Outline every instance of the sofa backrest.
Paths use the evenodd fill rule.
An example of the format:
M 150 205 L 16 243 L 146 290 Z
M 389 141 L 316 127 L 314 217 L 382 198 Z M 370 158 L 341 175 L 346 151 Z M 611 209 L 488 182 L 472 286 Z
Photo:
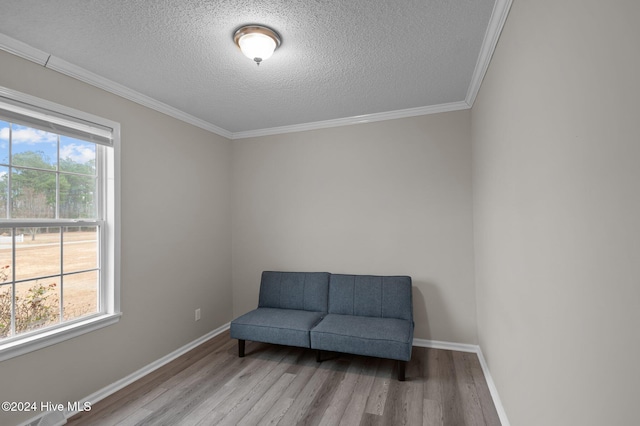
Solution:
M 323 272 L 290 272 L 264 271 L 262 274 L 259 297 L 259 307 L 263 307 L 287 309 L 293 309 L 327 313 L 328 307 L 328 299 L 329 273 Z
M 413 321 L 412 304 L 412 282 L 410 276 L 376 276 L 332 274 L 330 278 L 329 293 L 329 308 L 328 313 L 335 314 L 390 318 L 403 319 Z

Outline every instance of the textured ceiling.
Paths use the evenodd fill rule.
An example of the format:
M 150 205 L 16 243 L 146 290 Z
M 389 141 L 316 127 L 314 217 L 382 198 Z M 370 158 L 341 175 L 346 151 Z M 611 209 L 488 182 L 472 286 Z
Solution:
M 465 101 L 496 0 L 401 0 L 389 1 L 351 0 L 149 0 L 143 1 L 121 0 L 2 0 L 0 11 L 0 33 L 170 106 L 231 133 L 243 132 Z M 249 22 L 271 26 L 281 34 L 283 43 L 273 56 L 259 67 L 242 55 L 232 41 L 233 30 Z

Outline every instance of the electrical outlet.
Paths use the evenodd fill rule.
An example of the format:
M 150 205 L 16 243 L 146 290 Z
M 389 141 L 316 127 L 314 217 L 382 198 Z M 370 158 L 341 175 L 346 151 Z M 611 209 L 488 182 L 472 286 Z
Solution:
M 195 321 L 199 321 L 201 317 L 201 312 L 200 308 L 197 308 L 195 311 Z

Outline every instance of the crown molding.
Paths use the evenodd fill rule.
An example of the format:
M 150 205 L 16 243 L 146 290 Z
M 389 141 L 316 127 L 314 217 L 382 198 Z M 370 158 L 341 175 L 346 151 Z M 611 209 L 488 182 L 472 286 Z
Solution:
M 488 69 L 490 62 L 506 20 L 513 0 L 496 0 L 483 41 L 477 63 L 466 95 L 465 102 L 472 108 L 479 91 L 484 77 Z
M 487 70 L 513 0 L 496 0 L 483 41 L 474 72 L 464 101 L 385 112 L 292 125 L 246 131 L 232 132 L 205 121 L 103 77 L 0 33 L 0 49 L 21 57 L 129 100 L 195 126 L 232 140 L 313 130 L 417 116 L 468 109 L 472 107 Z
M 27 44 L 0 33 L 0 49 L 36 63 L 40 65 L 114 94 L 182 121 L 224 137 L 231 140 L 233 133 L 147 96 L 118 83 L 114 82 L 99 75 L 35 48 Z
M 224 137 L 231 139 L 233 133 L 184 112 L 140 93 L 120 84 L 107 79 L 85 69 L 70 63 L 52 55 L 46 65 L 46 67 L 114 94 L 172 117 Z
M 471 107 L 464 101 L 450 103 L 385 112 L 362 115 L 336 119 L 306 123 L 294 125 L 269 128 L 238 132 L 233 133 L 232 139 L 240 139 L 305 131 L 359 124 L 425 115 L 468 109 Z
M 0 33 L 0 50 L 3 50 L 15 55 L 36 63 L 42 66 L 45 66 L 50 55 L 45 52 L 35 48 L 27 44 Z

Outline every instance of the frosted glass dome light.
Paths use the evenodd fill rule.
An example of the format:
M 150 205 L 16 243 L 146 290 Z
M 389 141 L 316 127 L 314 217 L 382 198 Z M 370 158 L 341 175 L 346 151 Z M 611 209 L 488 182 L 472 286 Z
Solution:
M 268 59 L 279 46 L 281 42 L 280 36 L 275 31 L 263 26 L 257 25 L 252 25 L 239 28 L 234 35 L 234 41 L 244 55 L 253 60 L 259 65 L 264 60 Z

